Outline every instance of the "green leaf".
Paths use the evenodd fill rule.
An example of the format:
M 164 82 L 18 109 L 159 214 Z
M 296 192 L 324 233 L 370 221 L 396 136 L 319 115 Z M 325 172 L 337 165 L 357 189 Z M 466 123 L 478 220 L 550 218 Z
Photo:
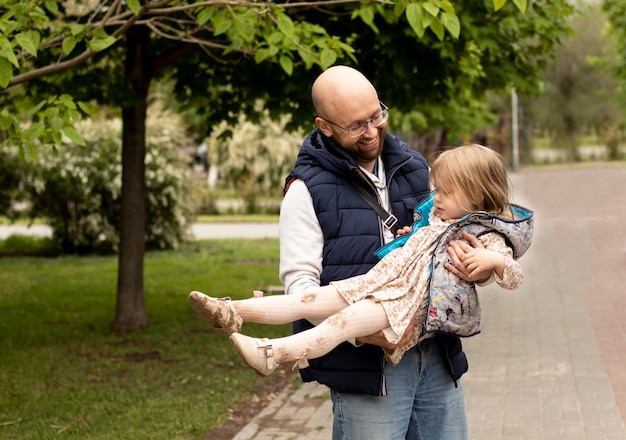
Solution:
M 445 12 L 441 14 L 441 21 L 443 25 L 454 38 L 458 38 L 460 34 L 460 22 L 457 16 L 449 14 Z
M 312 24 L 309 28 L 312 33 L 317 34 L 323 35 L 327 35 L 327 34 L 326 30 L 321 26 Z
M 87 43 L 91 50 L 95 52 L 99 52 L 106 49 L 112 45 L 116 42 L 115 38 L 109 35 L 102 37 L 96 37 Z
M 429 28 L 433 31 L 440 41 L 443 41 L 444 37 L 444 30 L 443 26 L 441 22 L 438 18 L 434 18 L 431 23 Z
M 47 100 L 43 100 L 39 102 L 36 105 L 30 109 L 31 114 L 35 114 L 41 110 L 44 106 L 48 104 Z
M 37 47 L 39 46 L 40 38 L 39 33 L 35 31 L 25 32 L 19 33 L 14 37 L 22 49 L 34 56 L 37 56 Z
M 367 24 L 369 27 L 374 28 L 374 12 L 372 8 L 363 8 L 359 10 L 359 15 L 365 24 Z
M 84 113 L 88 115 L 92 115 L 97 111 L 98 107 L 82 101 L 77 101 L 77 105 Z
M 61 105 L 69 109 L 76 109 L 76 104 L 72 96 L 68 94 L 63 94 L 58 97 L 57 102 Z
M 256 29 L 252 18 L 248 15 L 243 15 L 238 18 L 234 23 L 232 29 L 236 31 L 238 36 L 240 36 L 243 41 L 248 42 L 252 42 L 254 38 Z
M 26 129 L 22 131 L 22 138 L 25 142 L 29 142 L 40 137 L 45 131 L 45 127 L 43 123 L 39 122 L 34 122 Z
M 282 13 L 277 16 L 277 22 L 279 30 L 289 37 L 294 37 L 294 26 L 293 22 L 290 17 L 283 13 Z
M 201 10 L 196 19 L 199 26 L 203 26 L 205 24 L 213 17 L 216 10 L 216 8 L 214 7 L 206 7 Z
M 406 5 L 404 1 L 396 1 L 394 7 L 394 16 L 396 17 L 400 17 L 405 10 L 406 9 Z
M 270 52 L 268 48 L 264 48 L 257 50 L 255 54 L 255 62 L 258 64 L 262 62 L 266 59 L 270 57 Z
M 315 62 L 315 58 L 312 56 L 310 52 L 299 49 L 298 53 L 303 62 L 304 62 L 307 69 L 311 67 L 312 67 Z
M 216 36 L 224 33 L 231 27 L 233 22 L 229 19 L 220 14 L 221 15 L 216 15 L 214 19 L 213 20 L 213 24 L 215 28 L 214 33 Z
M 527 0 L 513 0 L 513 2 L 517 7 L 519 11 L 524 13 L 526 11 L 527 7 Z
M 139 0 L 126 0 L 126 4 L 131 11 L 132 11 L 134 15 L 138 16 L 141 8 L 141 6 Z
M 74 36 L 78 35 L 84 32 L 85 28 L 85 26 L 80 24 L 70 24 L 69 27 L 71 35 Z
M 15 115 L 14 115 L 10 113 L 6 110 L 2 110 L 1 112 L 0 110 L 0 130 L 4 131 L 8 131 L 10 127 L 18 125 Z
M 278 32 L 273 32 L 270 36 L 266 38 L 266 40 L 270 45 L 274 45 L 278 44 L 283 40 L 284 36 L 285 35 L 281 32 L 276 31 Z
M 428 13 L 434 17 L 436 17 L 438 15 L 439 11 L 439 7 L 436 5 L 432 3 L 425 2 L 424 4 L 423 2 L 423 7 Z
M 337 52 L 329 48 L 326 48 L 322 50 L 320 58 L 321 64 L 322 69 L 325 69 L 329 67 L 334 64 L 337 59 Z
M 88 115 L 93 115 L 98 109 L 98 107 L 82 101 L 78 101 L 76 104 L 83 112 L 84 113 Z
M 52 142 L 58 145 L 62 144 L 63 143 L 62 132 L 60 131 L 49 130 L 48 133 L 52 139 Z
M 52 129 L 55 130 L 59 130 L 64 127 L 65 123 L 65 121 L 61 118 L 57 116 L 49 118 L 49 124 Z
M 45 4 L 46 9 L 52 13 L 53 14 L 58 14 L 58 2 L 53 0 L 46 0 L 44 4 Z
M 0 57 L 4 58 L 14 66 L 19 67 L 18 61 L 13 51 L 11 44 L 7 41 L 2 41 L 0 44 Z
M 75 47 L 77 43 L 77 38 L 71 35 L 64 38 L 62 43 L 62 47 L 63 51 L 66 55 L 68 55 L 72 52 Z
M 72 125 L 68 125 L 63 128 L 63 132 L 70 140 L 76 144 L 83 146 L 87 146 L 85 141 L 80 135 L 76 129 Z
M 80 120 L 80 113 L 78 110 L 74 109 L 70 109 L 67 111 L 67 115 L 70 121 L 76 121 Z
M 407 6 L 406 11 L 406 17 L 409 24 L 413 30 L 419 38 L 423 37 L 425 31 L 424 27 L 422 23 L 423 18 L 423 14 L 420 5 L 412 3 Z
M 454 9 L 454 6 L 449 1 L 445 0 L 440 3 L 441 10 L 442 9 L 449 14 L 454 15 L 456 15 L 456 13 Z
M 279 61 L 280 65 L 285 72 L 289 75 L 291 75 L 293 71 L 293 61 L 288 56 L 284 55 L 281 55 Z
M 239 35 L 234 32 L 229 32 L 229 38 L 231 42 L 231 43 L 228 47 L 224 52 L 225 54 L 229 53 L 233 51 L 241 50 L 244 46 L 244 41 Z
M 0 57 L 0 87 L 5 88 L 7 87 L 12 77 L 12 67 L 10 63 L 4 58 Z
M 506 3 L 507 0 L 493 0 L 494 7 L 495 11 L 497 11 L 503 7 Z
M 37 147 L 34 143 L 31 142 L 26 145 L 25 152 L 26 156 L 29 160 L 34 162 L 38 161 L 39 155 L 39 151 Z M 25 158 L 23 153 L 20 154 L 23 160 Z
M 434 18 L 431 14 L 423 14 L 422 21 L 422 25 L 425 29 L 429 27 Z

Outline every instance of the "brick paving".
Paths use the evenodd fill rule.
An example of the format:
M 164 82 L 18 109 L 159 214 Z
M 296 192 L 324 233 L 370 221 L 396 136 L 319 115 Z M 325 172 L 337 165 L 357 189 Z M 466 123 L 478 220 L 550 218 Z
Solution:
M 536 230 L 532 247 L 521 261 L 525 274 L 525 283 L 516 291 L 508 292 L 491 285 L 480 291 L 483 314 L 483 333 L 463 341 L 470 364 L 470 370 L 462 379 L 466 397 L 471 437 L 480 440 L 626 440 L 626 308 L 626 167 L 597 167 L 569 170 L 511 173 L 516 201 L 534 210 L 536 215 Z M 298 439 L 319 440 L 331 438 L 331 405 L 327 388 L 317 384 L 296 383 L 286 389 L 236 436 L 235 440 L 277 440 Z

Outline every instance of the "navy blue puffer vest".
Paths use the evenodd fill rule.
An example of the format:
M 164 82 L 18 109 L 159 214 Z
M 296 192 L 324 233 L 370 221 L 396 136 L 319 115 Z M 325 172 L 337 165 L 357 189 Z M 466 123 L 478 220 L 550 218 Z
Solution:
M 348 153 L 316 129 L 304 141 L 293 171 L 287 179 L 286 190 L 290 181 L 295 178 L 303 180 L 312 196 L 314 207 L 324 235 L 322 285 L 327 285 L 330 281 L 343 279 L 364 273 L 378 262 L 375 252 L 383 243 L 383 233 L 380 220 L 376 213 L 343 178 L 358 175 L 374 195 L 374 188 Z M 381 395 L 383 378 L 384 359 L 382 350 L 378 346 L 367 345 L 357 348 L 348 343 L 343 343 L 330 353 L 320 358 L 309 360 L 310 367 L 299 370 L 304 381 L 317 381 L 339 392 Z M 428 184 L 428 165 L 424 158 L 416 152 L 407 150 L 407 145 L 390 135 L 386 135 L 382 154 L 392 212 L 398 218 L 400 226 L 412 225 L 413 221 L 413 210 L 430 192 Z M 308 321 L 302 320 L 294 323 L 294 333 L 313 327 Z

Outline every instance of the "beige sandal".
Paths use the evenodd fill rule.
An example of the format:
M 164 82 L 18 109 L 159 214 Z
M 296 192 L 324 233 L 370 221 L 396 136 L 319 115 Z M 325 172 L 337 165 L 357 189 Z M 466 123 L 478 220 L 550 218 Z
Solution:
M 232 333 L 229 338 L 231 342 L 245 362 L 249 366 L 259 375 L 264 377 L 269 375 L 279 366 L 275 361 L 272 346 L 268 343 L 270 339 L 264 338 L 256 338 L 243 335 L 239 333 Z
M 210 297 L 200 292 L 192 291 L 189 295 L 188 300 L 192 308 L 204 318 L 211 323 L 214 327 L 227 336 L 241 331 L 243 320 L 236 311 L 232 303 L 230 298 L 216 298 Z

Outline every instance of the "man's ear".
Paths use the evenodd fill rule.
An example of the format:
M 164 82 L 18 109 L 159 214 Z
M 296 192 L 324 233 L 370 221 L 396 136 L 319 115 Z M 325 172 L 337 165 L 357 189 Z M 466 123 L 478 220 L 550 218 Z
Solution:
M 329 124 L 324 119 L 320 117 L 316 117 L 315 119 L 315 123 L 316 125 L 325 136 L 330 137 L 332 133 L 330 129 Z

